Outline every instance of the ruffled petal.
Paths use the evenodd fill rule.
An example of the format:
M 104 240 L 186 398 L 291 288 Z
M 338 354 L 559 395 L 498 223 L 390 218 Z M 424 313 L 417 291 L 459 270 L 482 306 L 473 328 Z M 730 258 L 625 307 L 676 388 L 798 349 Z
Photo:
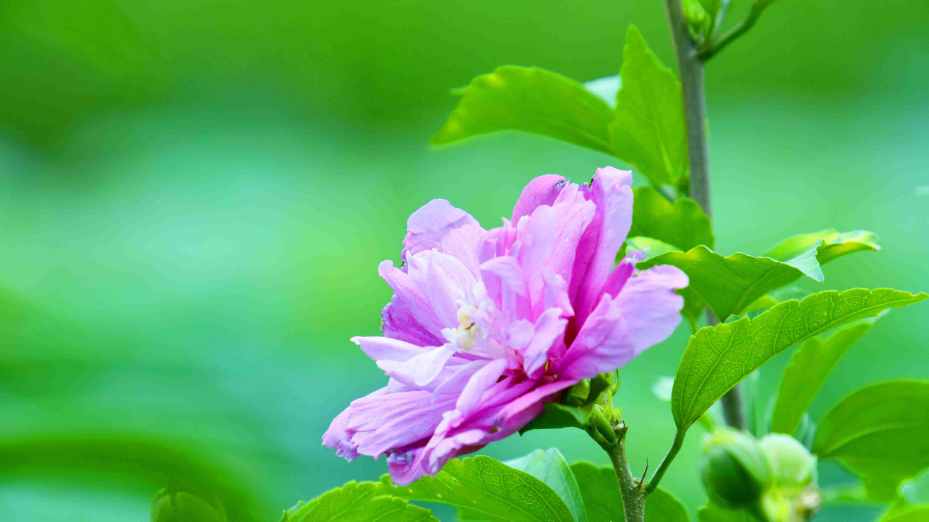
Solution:
M 403 259 L 422 250 L 428 250 L 440 247 L 442 240 L 449 231 L 468 225 L 480 225 L 477 221 L 466 212 L 451 205 L 446 199 L 435 199 L 418 209 L 408 218 L 407 225 L 408 232 L 403 241 L 404 248 L 402 252 Z
M 536 208 L 541 205 L 552 205 L 565 185 L 565 177 L 553 174 L 549 174 L 540 176 L 529 182 L 523 190 L 517 202 L 514 207 L 512 218 L 512 223 L 517 223 L 521 217 L 531 215 Z
M 644 271 L 629 279 L 616 299 L 616 303 L 624 318 L 627 325 L 627 334 L 632 341 L 635 357 L 648 348 L 667 339 L 681 321 L 680 313 L 684 303 L 683 297 L 675 293 L 675 290 L 686 287 L 689 283 L 687 275 L 672 265 L 659 265 Z

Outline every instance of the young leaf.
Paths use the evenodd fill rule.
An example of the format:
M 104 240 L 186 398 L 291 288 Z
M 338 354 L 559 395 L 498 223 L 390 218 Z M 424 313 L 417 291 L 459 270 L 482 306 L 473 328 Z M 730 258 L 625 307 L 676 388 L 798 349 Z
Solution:
M 568 464 L 558 449 L 552 448 L 546 451 L 537 450 L 523 457 L 504 462 L 508 466 L 525 472 L 542 481 L 554 490 L 565 503 L 577 522 L 587 522 L 587 516 L 578 484 Z
M 663 65 L 654 53 L 650 50 L 638 29 L 630 24 L 625 44 L 621 72 L 622 83 L 617 99 L 615 118 L 609 128 L 612 144 L 619 158 L 635 166 L 647 179 L 656 184 L 677 184 L 678 180 L 686 175 L 688 163 L 686 133 L 681 86 L 672 71 Z
M 575 462 L 570 466 L 581 488 L 581 492 L 586 507 L 589 522 L 622 522 L 625 518 L 615 472 L 611 467 L 599 467 L 587 462 Z M 690 519 L 687 510 L 675 496 L 659 488 L 646 497 L 645 514 L 645 522 L 686 522 Z
M 773 432 L 794 435 L 799 427 L 804 414 L 834 367 L 851 346 L 873 326 L 878 318 L 870 318 L 845 326 L 827 338 L 818 337 L 808 340 L 795 352 L 785 370 L 781 380 L 773 413 L 771 428 Z
M 633 208 L 633 221 L 628 237 L 644 236 L 659 240 L 685 251 L 703 244 L 713 249 L 715 240 L 710 219 L 695 201 L 687 198 L 679 198 L 672 203 L 654 188 L 649 186 L 644 186 L 635 190 Z
M 896 496 L 898 485 L 904 480 L 915 476 L 929 464 L 929 382 L 900 380 L 870 385 L 855 392 L 838 403 L 828 412 L 820 423 L 814 442 L 813 449 L 820 459 L 837 459 L 860 474 L 870 497 L 876 500 L 893 500 Z
M 672 413 L 679 428 L 687 428 L 708 408 L 746 376 L 779 353 L 795 344 L 847 323 L 867 317 L 873 317 L 885 309 L 906 306 L 929 297 L 926 293 L 915 294 L 887 289 L 854 289 L 842 292 L 826 291 L 811 295 L 801 301 L 793 300 L 781 303 L 752 319 L 745 317 L 735 321 L 701 329 L 691 337 L 675 377 L 672 398 Z
M 608 127 L 613 118 L 611 107 L 605 102 L 578 82 L 555 73 L 533 67 L 501 66 L 492 73 L 478 76 L 468 86 L 455 91 L 463 97 L 445 124 L 432 139 L 433 144 L 446 144 L 473 136 L 505 130 L 519 130 L 543 135 L 614 155 L 615 151 L 611 144 Z
M 554 490 L 540 480 L 527 473 L 517 470 L 486 456 L 478 456 L 461 460 L 457 459 L 449 460 L 435 477 L 426 477 L 408 486 L 394 486 L 387 475 L 382 477 L 379 489 L 380 494 L 412 500 L 450 504 L 458 509 L 459 518 L 463 520 L 479 520 L 491 522 L 510 522 L 514 520 L 545 522 L 573 522 L 574 518 L 570 510 Z
M 402 522 L 439 522 L 429 510 L 409 504 L 404 500 L 378 494 L 379 484 L 371 482 L 358 483 L 350 482 L 341 487 L 331 490 L 307 503 L 302 501 L 285 512 L 280 522 L 320 522 L 358 520 L 386 520 Z
M 676 265 L 690 277 L 690 288 L 706 300 L 715 314 L 722 320 L 733 314 L 741 314 L 757 300 L 772 290 L 785 286 L 805 275 L 819 282 L 823 282 L 823 274 L 820 266 L 842 255 L 863 250 L 877 250 L 876 244 L 859 241 L 867 238 L 856 234 L 852 240 L 841 235 L 828 244 L 822 240 L 809 249 L 783 262 L 769 257 L 755 257 L 740 253 L 725 257 L 704 246 L 698 246 L 687 252 L 669 252 L 637 264 L 640 269 L 662 264 Z
M 625 240 L 629 248 L 639 250 L 648 249 L 643 260 L 647 260 L 669 252 L 679 251 L 679 248 L 659 240 L 650 237 L 640 236 L 630 237 Z
M 877 244 L 879 239 L 877 235 L 872 232 L 859 230 L 840 233 L 832 229 L 812 233 L 794 236 L 784 240 L 767 252 L 765 256 L 778 260 L 785 261 L 796 257 L 812 248 L 822 241 L 824 246 L 816 256 L 822 264 L 836 257 L 860 250 L 881 250 Z

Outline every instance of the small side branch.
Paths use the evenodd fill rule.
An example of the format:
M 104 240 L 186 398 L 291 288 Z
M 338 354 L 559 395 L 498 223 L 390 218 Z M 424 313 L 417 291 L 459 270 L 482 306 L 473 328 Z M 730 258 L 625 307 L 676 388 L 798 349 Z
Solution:
M 708 60 L 728 45 L 750 29 L 756 22 L 764 10 L 777 0 L 758 0 L 752 4 L 748 14 L 727 32 L 715 39 L 711 41 L 698 53 L 698 57 L 704 61 Z
M 647 493 L 651 493 L 657 488 L 660 481 L 670 465 L 680 450 L 682 446 L 686 432 L 686 429 L 678 429 L 671 447 L 645 488 Z

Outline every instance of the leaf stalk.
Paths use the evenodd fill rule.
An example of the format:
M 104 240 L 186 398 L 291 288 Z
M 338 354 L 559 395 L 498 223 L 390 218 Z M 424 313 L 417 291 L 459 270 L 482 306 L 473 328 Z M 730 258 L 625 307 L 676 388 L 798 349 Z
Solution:
M 659 483 L 663 476 L 681 448 L 686 434 L 686 429 L 679 428 L 676 433 L 671 447 L 648 483 L 645 488 L 646 492 L 650 493 L 657 489 Z

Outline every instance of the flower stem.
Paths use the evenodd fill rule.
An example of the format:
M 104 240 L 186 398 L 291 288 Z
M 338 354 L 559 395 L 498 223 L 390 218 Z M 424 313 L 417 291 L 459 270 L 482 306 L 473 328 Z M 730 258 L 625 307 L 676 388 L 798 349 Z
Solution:
M 665 0 L 666 9 L 675 48 L 683 94 L 688 145 L 690 184 L 690 195 L 712 220 L 712 215 L 706 125 L 706 105 L 704 81 L 704 59 L 699 56 L 696 42 L 692 39 L 683 13 L 682 0 Z M 738 385 L 723 396 L 722 403 L 726 423 L 738 429 L 744 429 L 744 418 Z M 718 323 L 718 319 L 708 309 L 707 314 L 707 324 L 712 326 Z
M 625 433 L 628 429 L 628 425 L 622 424 L 614 429 L 617 436 L 617 441 L 609 446 L 603 446 L 609 455 L 616 474 L 623 505 L 626 522 L 645 522 L 645 504 L 647 493 L 644 483 L 632 476 L 625 453 L 624 444 Z

